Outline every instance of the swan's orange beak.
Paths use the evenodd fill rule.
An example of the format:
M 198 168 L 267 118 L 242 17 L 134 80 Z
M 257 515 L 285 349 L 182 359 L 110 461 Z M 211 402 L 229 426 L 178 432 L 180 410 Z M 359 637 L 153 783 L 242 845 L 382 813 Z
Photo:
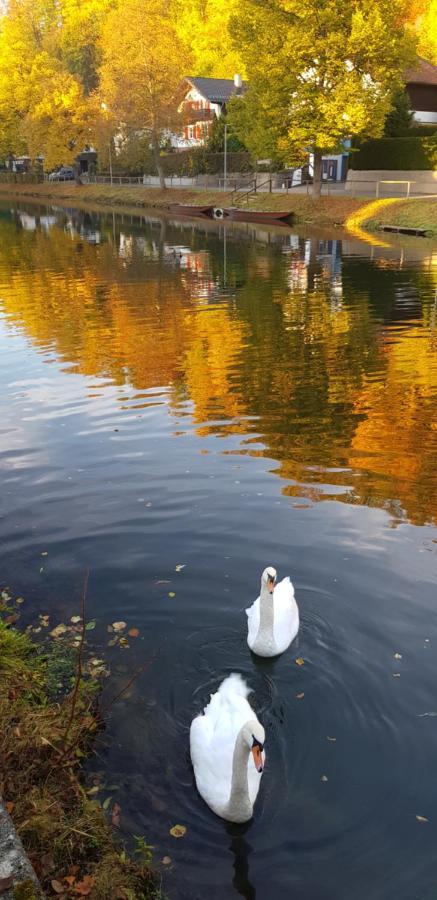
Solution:
M 259 773 L 262 773 L 263 769 L 263 765 L 262 752 L 258 745 L 254 745 L 252 748 L 252 753 L 256 768 Z
M 271 593 L 271 595 L 274 591 L 275 583 L 275 578 L 273 577 L 268 576 L 267 585 L 269 593 Z

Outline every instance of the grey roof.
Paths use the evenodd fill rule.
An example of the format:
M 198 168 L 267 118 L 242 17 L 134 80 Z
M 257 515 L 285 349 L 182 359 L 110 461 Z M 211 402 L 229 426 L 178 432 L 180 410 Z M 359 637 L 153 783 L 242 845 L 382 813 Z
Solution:
M 233 79 L 223 79 L 186 76 L 186 80 L 201 93 L 203 97 L 211 102 L 218 103 L 224 103 L 229 100 L 231 96 L 237 92 Z M 244 81 L 240 92 L 244 92 L 246 85 Z

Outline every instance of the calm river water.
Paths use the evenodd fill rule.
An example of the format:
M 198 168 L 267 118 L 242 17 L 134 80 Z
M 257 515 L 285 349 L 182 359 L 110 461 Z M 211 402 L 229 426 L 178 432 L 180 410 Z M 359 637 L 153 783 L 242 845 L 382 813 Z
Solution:
M 220 225 L 22 206 L 0 206 L 0 581 L 25 597 L 24 622 L 48 612 L 53 626 L 77 613 L 84 569 L 91 568 L 87 615 L 98 621 L 91 639 L 109 655 L 114 678 L 104 691 L 109 697 L 148 659 L 151 665 L 114 709 L 94 769 L 106 775 L 102 795 L 120 803 L 123 834 L 145 835 L 158 861 L 169 855 L 164 885 L 171 900 L 227 900 L 236 897 L 283 900 L 436 900 L 437 875 L 437 248 L 417 241 L 371 245 L 350 237 Z M 268 761 L 254 820 L 245 827 L 229 826 L 210 813 L 195 791 L 188 753 L 188 724 L 228 672 L 240 670 L 254 689 L 253 703 L 266 728 Z M 246 645 L 245 607 L 257 596 L 261 570 L 267 563 L 292 576 L 301 613 L 301 631 L 291 650 L 274 662 L 252 659 Z M 127 649 L 108 647 L 107 624 L 120 619 L 140 632 Z M 175 823 L 188 829 L 178 841 L 168 832 Z

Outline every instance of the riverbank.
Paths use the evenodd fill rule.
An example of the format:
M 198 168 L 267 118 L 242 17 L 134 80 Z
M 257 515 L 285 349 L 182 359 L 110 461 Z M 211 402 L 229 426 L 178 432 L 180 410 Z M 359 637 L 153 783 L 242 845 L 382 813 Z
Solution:
M 260 193 L 251 198 L 249 206 L 245 200 L 237 203 L 221 191 L 208 191 L 169 189 L 165 190 L 144 186 L 125 186 L 104 184 L 78 185 L 74 183 L 11 184 L 2 182 L 0 186 L 0 195 L 74 204 L 94 204 L 102 208 L 127 207 L 167 210 L 175 203 L 199 206 L 203 205 L 220 206 L 233 203 L 243 209 L 288 211 L 293 214 L 295 224 L 300 225 L 325 226 L 342 226 L 354 230 L 358 226 L 370 231 L 375 231 L 389 224 L 402 227 L 423 228 L 430 236 L 437 235 L 437 200 L 433 198 L 413 198 L 409 199 L 387 198 L 374 201 L 346 196 L 323 196 L 315 202 L 310 195 Z
M 22 598 L 12 599 L 8 590 L 3 588 L 0 604 L 0 755 L 2 762 L 0 777 L 0 794 L 43 890 L 45 897 L 68 898 L 86 896 L 93 900 L 157 900 L 161 897 L 151 866 L 151 851 L 144 841 L 137 841 L 137 861 L 130 860 L 118 839 L 116 833 L 120 810 L 117 803 L 99 802 L 103 786 L 98 783 L 86 784 L 82 764 L 92 753 L 96 738 L 105 727 L 97 701 L 100 689 L 98 671 L 103 672 L 105 663 L 92 657 L 86 647 L 87 628 L 78 615 L 74 625 L 58 625 L 44 642 L 38 644 L 33 636 L 48 628 L 48 617 L 40 616 L 38 625 L 21 632 L 13 626 L 19 617 Z M 12 900 L 34 900 L 39 894 L 23 865 L 25 879 L 11 866 L 14 882 L 10 888 Z

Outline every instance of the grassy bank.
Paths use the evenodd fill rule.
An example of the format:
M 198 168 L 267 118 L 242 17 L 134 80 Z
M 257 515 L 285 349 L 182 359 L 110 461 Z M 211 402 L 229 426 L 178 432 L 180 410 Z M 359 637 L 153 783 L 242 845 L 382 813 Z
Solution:
M 137 186 L 83 185 L 79 186 L 71 183 L 14 185 L 0 182 L 0 195 L 4 194 L 38 199 L 77 203 L 87 202 L 107 206 L 131 206 L 167 210 L 171 204 L 204 205 L 220 206 L 235 205 L 235 201 L 221 191 L 203 191 L 184 189 L 168 189 L 163 191 L 158 188 Z M 290 211 L 294 213 L 296 222 L 304 224 L 325 225 L 342 224 L 346 218 L 362 206 L 362 201 L 348 197 L 322 197 L 316 204 L 309 195 L 291 195 L 260 193 L 250 199 L 249 209 Z M 249 206 L 243 199 L 238 205 L 243 209 Z
M 142 841 L 138 842 L 136 861 L 129 859 L 116 836 L 118 806 L 101 805 L 98 800 L 99 784 L 86 785 L 83 775 L 83 762 L 92 752 L 96 737 L 103 727 L 98 708 L 99 681 L 88 673 L 96 666 L 96 659 L 86 659 L 86 630 L 84 621 L 68 628 L 59 626 L 54 639 L 38 644 L 32 638 L 32 631 L 41 632 L 45 617 L 40 617 L 40 625 L 29 633 L 21 633 L 13 626 L 19 614 L 19 604 L 13 602 L 7 590 L 1 592 L 0 635 L 0 792 L 47 897 L 70 898 L 84 896 L 97 900 L 156 900 L 161 896 L 150 866 L 150 848 Z M 32 900 L 36 895 L 29 884 L 25 900 Z M 15 888 L 14 897 L 21 898 L 20 888 Z
M 219 191 L 202 191 L 186 189 L 161 189 L 144 186 L 77 185 L 73 182 L 16 185 L 2 182 L 0 186 L 0 196 L 4 195 L 81 205 L 88 204 L 105 207 L 144 208 L 166 210 L 173 204 L 224 206 L 228 204 L 238 205 L 243 209 L 288 211 L 293 214 L 296 224 L 320 226 L 343 226 L 355 232 L 358 227 L 368 230 L 377 230 L 385 224 L 425 229 L 431 235 L 437 235 L 437 199 L 421 198 L 405 199 L 386 198 L 375 201 L 363 198 L 354 198 L 347 196 L 323 196 L 315 202 L 309 194 L 277 194 L 261 193 L 251 197 L 249 205 L 245 199 L 236 204 L 235 199 Z

